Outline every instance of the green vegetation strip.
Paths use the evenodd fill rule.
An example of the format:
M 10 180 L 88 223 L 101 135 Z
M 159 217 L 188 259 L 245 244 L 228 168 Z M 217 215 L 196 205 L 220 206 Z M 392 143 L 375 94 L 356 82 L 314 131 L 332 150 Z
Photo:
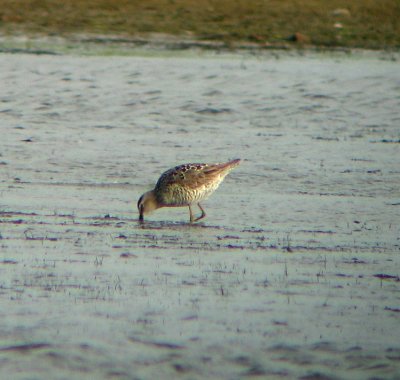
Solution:
M 0 32 L 4 35 L 27 34 L 63 35 L 82 34 L 117 35 L 126 38 L 145 37 L 157 33 L 202 41 L 222 42 L 227 45 L 239 42 L 250 43 L 266 47 L 310 45 L 325 47 L 341 47 L 378 49 L 395 48 L 400 47 L 400 0 L 394 0 L 254 0 L 88 0 L 0 0 Z

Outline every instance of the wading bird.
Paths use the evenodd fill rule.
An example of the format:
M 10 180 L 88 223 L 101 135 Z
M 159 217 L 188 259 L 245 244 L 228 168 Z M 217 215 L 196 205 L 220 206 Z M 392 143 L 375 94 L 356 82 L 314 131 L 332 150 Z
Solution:
M 239 165 L 241 159 L 237 159 L 224 163 L 209 164 L 199 163 L 184 164 L 173 168 L 163 173 L 157 182 L 154 189 L 143 194 L 139 199 L 137 205 L 139 212 L 139 220 L 143 221 L 145 214 L 162 207 L 189 207 L 190 221 L 192 223 L 204 218 L 206 214 L 199 202 L 208 198 L 218 187 L 228 173 L 235 167 Z M 201 215 L 196 219 L 191 208 L 196 203 L 201 211 Z

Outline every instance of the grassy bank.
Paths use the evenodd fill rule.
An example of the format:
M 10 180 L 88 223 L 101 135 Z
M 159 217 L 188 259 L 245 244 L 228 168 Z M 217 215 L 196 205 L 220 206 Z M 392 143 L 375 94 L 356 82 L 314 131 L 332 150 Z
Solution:
M 150 33 L 162 33 L 205 40 L 222 41 L 228 44 L 236 41 L 253 42 L 262 45 L 270 46 L 285 44 L 301 45 L 357 47 L 379 49 L 400 47 L 400 1 L 396 0 L 303 0 L 143 0 L 81 0 L 0 0 L 0 32 L 4 34 L 48 34 L 65 35 L 79 33 L 121 35 L 130 37 L 145 36 Z

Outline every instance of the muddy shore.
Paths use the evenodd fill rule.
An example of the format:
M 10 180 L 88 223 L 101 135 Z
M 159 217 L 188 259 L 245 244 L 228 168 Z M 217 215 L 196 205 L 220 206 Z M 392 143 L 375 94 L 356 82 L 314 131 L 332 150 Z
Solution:
M 240 379 L 245 378 L 292 379 L 397 379 L 400 375 L 400 348 L 398 336 L 400 312 L 400 137 L 399 133 L 400 109 L 398 62 L 379 55 L 335 54 L 221 54 L 191 52 L 178 56 L 155 53 L 150 57 L 0 54 L 0 332 L 0 377 L 18 379 Z M 189 226 L 187 209 L 162 209 L 139 225 L 135 208 L 138 197 L 153 185 L 162 171 L 183 162 L 216 162 L 238 157 L 244 160 L 205 204 L 207 220 Z

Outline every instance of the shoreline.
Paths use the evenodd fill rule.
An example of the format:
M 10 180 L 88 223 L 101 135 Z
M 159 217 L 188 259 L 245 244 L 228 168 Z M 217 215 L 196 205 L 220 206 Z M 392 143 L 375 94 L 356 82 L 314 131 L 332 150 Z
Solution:
M 178 37 L 173 35 L 157 34 L 133 37 L 121 35 L 88 34 L 73 34 L 65 36 L 59 35 L 46 35 L 42 34 L 28 35 L 24 34 L 12 35 L 0 34 L 0 53 L 44 55 L 65 55 L 69 54 L 101 56 L 114 55 L 118 56 L 153 55 L 164 54 L 176 56 L 196 53 L 237 54 L 253 56 L 282 54 L 287 55 L 322 54 L 336 54 L 347 56 L 362 55 L 363 58 L 377 58 L 395 61 L 400 60 L 400 50 L 395 48 L 385 49 L 374 49 L 346 47 L 324 47 L 308 44 L 302 44 L 294 45 L 288 42 L 272 43 L 261 44 L 244 41 L 227 42 L 223 41 L 200 40 L 183 36 Z

